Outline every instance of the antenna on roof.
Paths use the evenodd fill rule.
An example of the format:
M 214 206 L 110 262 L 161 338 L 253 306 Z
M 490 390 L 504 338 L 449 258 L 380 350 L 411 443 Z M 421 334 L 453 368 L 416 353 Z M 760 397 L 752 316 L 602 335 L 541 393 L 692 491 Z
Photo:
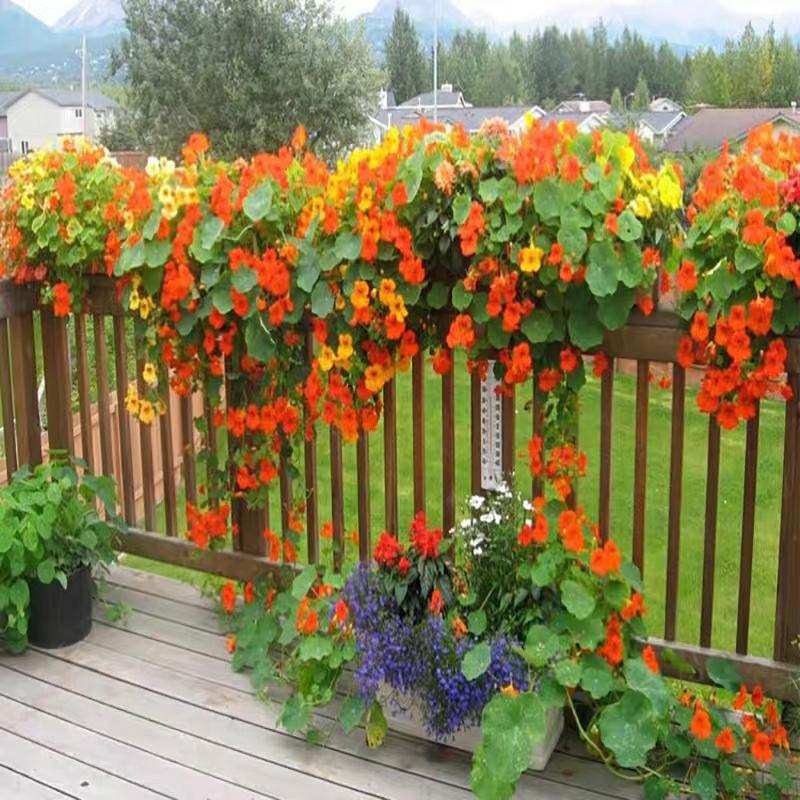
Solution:
M 86 67 L 87 57 L 86 36 L 85 33 L 82 37 L 80 56 L 81 56 L 81 93 L 82 115 L 82 120 L 83 138 L 87 139 L 87 76 Z

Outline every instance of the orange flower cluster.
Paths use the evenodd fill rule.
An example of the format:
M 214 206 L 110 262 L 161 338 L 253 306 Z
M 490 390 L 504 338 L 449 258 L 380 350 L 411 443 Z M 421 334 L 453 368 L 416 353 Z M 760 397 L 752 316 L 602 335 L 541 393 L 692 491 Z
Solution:
M 694 315 L 689 336 L 681 339 L 677 359 L 684 368 L 698 362 L 707 366 L 697 398 L 697 405 L 703 412 L 715 415 L 720 425 L 726 429 L 734 429 L 741 420 L 747 421 L 754 416 L 757 402 L 771 392 L 780 394 L 786 399 L 791 398 L 791 390 L 783 378 L 787 353 L 783 340 L 779 338 L 769 338 L 774 302 L 768 297 L 761 297 L 750 301 L 748 305 L 733 305 L 727 315 L 720 315 L 711 327 L 707 312 L 699 311 Z
M 212 508 L 203 512 L 191 503 L 187 503 L 186 507 L 188 528 L 186 537 L 199 547 L 204 548 L 209 547 L 224 546 L 228 531 L 228 518 L 231 507 L 227 504 L 223 504 L 216 508 Z

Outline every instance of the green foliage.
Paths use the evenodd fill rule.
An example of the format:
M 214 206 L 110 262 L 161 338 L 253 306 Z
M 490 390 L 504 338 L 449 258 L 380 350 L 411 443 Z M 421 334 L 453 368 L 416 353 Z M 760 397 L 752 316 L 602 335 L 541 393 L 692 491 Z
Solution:
M 384 43 L 386 69 L 389 87 L 394 91 L 396 103 L 401 103 L 422 92 L 430 89 L 428 65 L 427 59 L 410 16 L 398 5 L 395 10 L 391 29 Z
M 363 109 L 372 102 L 379 85 L 371 54 L 362 34 L 315 0 L 210 0 L 200 3 L 190 0 L 130 0 L 126 4 L 127 34 L 115 59 L 117 69 L 125 69 L 129 83 L 128 104 L 139 147 L 175 154 L 193 130 L 207 133 L 219 155 L 236 156 L 277 149 L 291 138 L 294 128 L 301 123 L 307 127 L 310 141 L 318 152 L 341 153 L 359 140 L 364 124 Z
M 115 557 L 115 538 L 125 525 L 116 515 L 116 496 L 112 479 L 88 473 L 82 461 L 51 451 L 49 461 L 32 469 L 24 467 L 15 473 L 8 485 L 0 489 L 0 642 L 13 651 L 25 650 L 27 643 L 29 591 L 28 580 L 37 580 L 46 584 L 57 581 L 65 588 L 70 575 L 80 567 L 111 563 Z M 101 517 L 98 509 L 104 509 L 105 518 Z

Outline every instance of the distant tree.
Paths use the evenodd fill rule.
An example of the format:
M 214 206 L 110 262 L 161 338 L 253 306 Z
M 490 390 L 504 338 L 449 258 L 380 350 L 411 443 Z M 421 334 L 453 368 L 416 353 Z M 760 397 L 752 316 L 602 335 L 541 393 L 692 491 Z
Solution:
M 440 73 L 441 79 L 458 86 L 464 94 L 468 102 L 475 104 L 480 102 L 477 98 L 482 91 L 481 84 L 485 80 L 492 48 L 487 35 L 484 31 L 477 33 L 469 30 L 456 32 L 448 49 L 446 58 L 447 72 Z
M 623 113 L 625 110 L 624 101 L 619 87 L 615 87 L 612 93 L 610 102 L 612 110 L 616 113 Z
M 408 13 L 396 6 L 391 29 L 385 43 L 385 55 L 389 84 L 394 91 L 397 102 L 403 102 L 429 88 L 428 73 L 428 59 L 421 44 L 415 27 Z
M 687 96 L 690 104 L 707 104 L 721 106 L 729 106 L 731 102 L 731 79 L 723 61 L 713 50 L 707 48 L 698 51 L 693 57 L 687 87 Z
M 732 104 L 739 106 L 758 106 L 766 104 L 772 82 L 772 56 L 774 37 L 769 31 L 764 36 L 760 36 L 749 22 L 739 40 L 728 40 L 722 57 L 725 65 L 725 70 L 730 80 Z
M 477 105 L 489 106 L 498 105 L 515 105 L 522 102 L 524 93 L 522 72 L 519 65 L 512 57 L 508 47 L 500 43 L 492 47 L 490 55 L 477 84 L 474 98 L 467 98 Z
M 210 136 L 215 153 L 227 157 L 275 149 L 286 143 L 299 122 L 307 127 L 310 144 L 323 154 L 333 156 L 351 147 L 363 138 L 366 110 L 374 105 L 379 83 L 372 56 L 363 36 L 345 21 L 333 15 L 329 6 L 316 0 L 127 0 L 125 6 L 127 32 L 114 59 L 114 69 L 127 71 L 132 122 L 140 147 L 166 153 L 176 153 L 191 131 L 202 130 Z
M 665 42 L 659 46 L 656 57 L 655 75 L 648 83 L 654 96 L 668 97 L 679 102 L 685 97 L 686 85 L 689 70 L 688 63 L 684 63 L 677 55 L 670 45 Z
M 781 39 L 776 46 L 774 53 L 774 60 L 772 72 L 772 83 L 770 89 L 769 104 L 775 106 L 788 106 L 793 102 L 800 102 L 800 52 L 787 33 Z
M 590 67 L 586 83 L 585 92 L 591 99 L 602 99 L 608 97 L 609 90 L 608 79 L 608 62 L 609 58 L 608 37 L 606 27 L 601 19 L 592 29 L 590 60 Z
M 641 72 L 638 77 L 631 103 L 631 109 L 635 111 L 644 111 L 648 109 L 651 99 L 647 82 Z
M 535 49 L 535 69 L 540 96 L 554 99 L 558 101 L 570 98 L 578 88 L 575 76 L 575 66 L 571 52 L 569 35 L 563 34 L 556 26 L 549 26 L 533 35 L 532 43 Z

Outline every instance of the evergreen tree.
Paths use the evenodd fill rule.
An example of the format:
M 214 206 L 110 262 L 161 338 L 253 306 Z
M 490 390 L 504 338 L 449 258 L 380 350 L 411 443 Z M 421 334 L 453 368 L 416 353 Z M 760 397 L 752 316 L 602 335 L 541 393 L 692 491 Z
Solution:
M 586 84 L 585 91 L 588 96 L 593 99 L 602 99 L 608 97 L 609 92 L 608 77 L 608 68 L 609 52 L 607 31 L 602 19 L 592 29 L 590 64 L 590 69 Z
M 793 102 L 800 102 L 800 53 L 789 35 L 785 34 L 775 47 L 774 60 L 769 100 L 770 105 L 788 107 Z
M 428 60 L 422 47 L 415 27 L 408 13 L 396 6 L 391 29 L 385 43 L 385 56 L 389 85 L 394 92 L 397 103 L 401 103 L 420 93 L 428 88 Z
M 631 102 L 631 109 L 635 111 L 644 111 L 648 110 L 651 98 L 647 83 L 643 75 L 640 72 Z
M 619 87 L 615 87 L 612 93 L 610 102 L 612 111 L 618 114 L 620 114 L 625 111 L 623 98 Z

